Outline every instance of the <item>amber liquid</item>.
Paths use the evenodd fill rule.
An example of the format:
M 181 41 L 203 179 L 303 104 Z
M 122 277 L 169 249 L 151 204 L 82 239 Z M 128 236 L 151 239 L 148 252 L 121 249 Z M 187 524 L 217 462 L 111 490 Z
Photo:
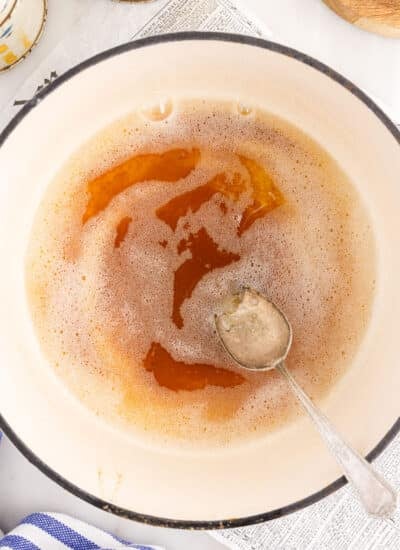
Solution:
M 251 199 L 241 214 L 241 220 L 236 230 L 239 237 L 259 219 L 265 216 L 271 211 L 283 204 L 283 196 L 265 169 L 254 161 L 243 156 L 239 156 L 240 161 L 248 171 L 248 181 L 235 172 L 231 181 L 228 174 L 220 173 L 207 182 L 175 197 L 155 210 L 156 216 L 175 231 L 179 220 L 189 212 L 195 213 L 216 194 L 224 199 L 222 211 L 229 208 L 229 203 L 238 199 L 241 194 L 247 192 Z M 86 223 L 109 205 L 113 198 L 130 187 L 143 182 L 159 181 L 172 184 L 187 176 L 196 166 L 200 158 L 200 150 L 173 149 L 160 154 L 135 155 L 87 184 L 89 200 L 82 218 L 82 224 Z M 184 322 L 180 309 L 183 302 L 189 300 L 196 286 L 205 275 L 215 269 L 224 267 L 241 259 L 239 255 L 219 248 L 208 233 L 206 227 L 202 227 L 195 233 L 190 233 L 178 243 L 177 252 L 190 251 L 191 257 L 183 262 L 174 273 L 173 307 L 171 314 L 172 321 L 180 330 L 183 326 Z M 181 361 L 175 361 L 168 352 L 158 342 L 152 342 L 144 362 L 144 368 L 153 373 L 158 384 L 173 390 L 197 390 L 209 385 L 224 387 L 233 387 L 242 383 L 245 379 L 242 375 L 213 365 L 195 364 L 187 364 Z M 117 249 L 122 245 L 132 221 L 131 217 L 125 216 L 118 222 L 114 245 Z M 168 246 L 167 239 L 161 246 Z
M 103 130 L 73 156 L 50 186 L 38 211 L 27 259 L 27 286 L 32 315 L 43 351 L 64 382 L 98 416 L 128 432 L 152 439 L 194 445 L 224 445 L 261 435 L 293 418 L 297 406 L 277 373 L 246 373 L 233 363 L 222 348 L 215 331 L 213 316 L 223 297 L 240 285 L 248 285 L 266 294 L 286 312 L 294 328 L 294 342 L 287 362 L 297 379 L 315 399 L 325 395 L 351 363 L 368 322 L 374 287 L 373 241 L 368 218 L 354 188 L 327 153 L 297 129 L 260 111 L 242 113 L 231 103 L 191 101 L 170 107 L 165 118 L 147 118 L 137 112 Z

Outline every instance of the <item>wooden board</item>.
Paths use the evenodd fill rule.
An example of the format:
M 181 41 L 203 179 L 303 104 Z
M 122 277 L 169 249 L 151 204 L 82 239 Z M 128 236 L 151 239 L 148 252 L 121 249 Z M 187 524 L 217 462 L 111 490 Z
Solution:
M 400 0 L 324 0 L 325 3 L 339 15 L 348 21 L 366 30 L 380 34 L 389 37 L 396 37 L 400 38 Z

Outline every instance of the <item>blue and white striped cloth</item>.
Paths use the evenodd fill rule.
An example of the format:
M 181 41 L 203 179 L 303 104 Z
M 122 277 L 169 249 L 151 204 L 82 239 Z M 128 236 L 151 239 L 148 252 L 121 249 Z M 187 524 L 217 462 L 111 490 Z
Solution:
M 161 547 L 133 544 L 122 540 L 104 531 L 86 523 L 63 514 L 55 513 L 33 513 L 25 518 L 19 526 L 4 536 L 0 533 L 0 550 L 95 550 L 99 549 L 108 550 L 131 548 L 138 550 L 162 550 Z
M 0 550 L 7 550 L 105 550 L 132 548 L 138 550 L 162 550 L 160 547 L 134 544 L 122 540 L 104 531 L 86 523 L 63 514 L 55 513 L 33 513 L 25 518 L 19 526 L 4 536 L 0 533 Z

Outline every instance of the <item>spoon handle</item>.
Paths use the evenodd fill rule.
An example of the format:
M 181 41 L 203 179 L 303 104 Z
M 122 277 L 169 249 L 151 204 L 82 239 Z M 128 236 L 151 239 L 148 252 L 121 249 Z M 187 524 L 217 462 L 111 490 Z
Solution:
M 390 518 L 395 511 L 397 500 L 396 492 L 360 454 L 343 440 L 327 418 L 313 403 L 296 381 L 285 365 L 281 363 L 277 368 L 286 379 L 295 394 L 313 421 L 320 434 L 325 441 L 330 451 L 342 468 L 346 477 L 355 489 L 366 511 L 372 516 L 380 518 Z

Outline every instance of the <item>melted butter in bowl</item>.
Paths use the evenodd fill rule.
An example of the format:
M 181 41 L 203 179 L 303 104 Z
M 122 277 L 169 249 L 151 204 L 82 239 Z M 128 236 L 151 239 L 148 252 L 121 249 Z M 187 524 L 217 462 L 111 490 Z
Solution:
M 130 435 L 145 438 L 157 446 L 222 447 L 262 436 L 295 418 L 295 403 L 277 372 L 246 372 L 232 362 L 220 345 L 214 322 L 215 307 L 237 282 L 260 291 L 283 309 L 290 320 L 295 338 L 286 362 L 298 381 L 317 399 L 327 393 L 350 365 L 369 321 L 375 278 L 374 242 L 369 219 L 358 194 L 338 165 L 321 147 L 295 127 L 254 107 L 249 117 L 241 115 L 232 101 L 174 100 L 174 110 L 163 120 L 151 120 L 135 112 L 105 128 L 75 152 L 48 188 L 37 211 L 26 259 L 26 286 L 33 321 L 44 356 L 73 394 L 101 419 Z M 283 326 L 266 322 L 271 310 L 245 330 L 270 331 L 271 347 L 263 350 L 263 362 L 280 350 L 279 340 Z M 242 333 L 233 325 L 231 332 L 239 359 Z M 252 300 L 248 297 L 236 315 L 252 315 Z

